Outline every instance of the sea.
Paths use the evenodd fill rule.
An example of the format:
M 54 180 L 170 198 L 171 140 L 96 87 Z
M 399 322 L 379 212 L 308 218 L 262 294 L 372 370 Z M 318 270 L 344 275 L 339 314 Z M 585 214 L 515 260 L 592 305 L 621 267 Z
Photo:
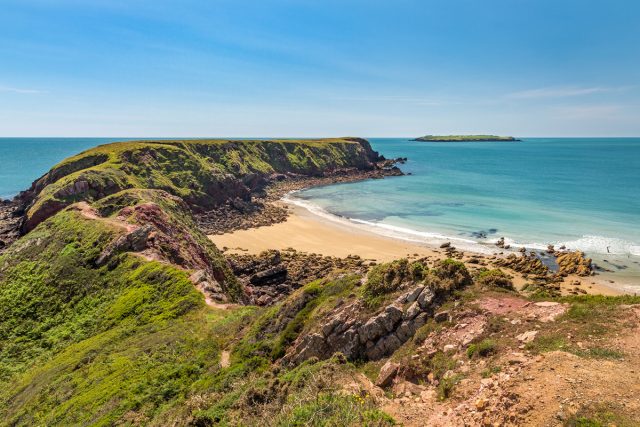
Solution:
M 293 201 L 321 214 L 362 226 L 378 233 L 413 241 L 435 244 L 451 241 L 453 245 L 461 249 L 487 253 L 496 252 L 495 242 L 502 237 L 514 248 L 546 249 L 548 244 L 584 251 L 619 284 L 640 291 L 640 138 L 523 138 L 518 142 L 419 142 L 404 138 L 369 138 L 373 148 L 389 158 L 407 157 L 407 162 L 400 166 L 407 176 L 333 185 L 304 190 L 289 196 Z
M 581 250 L 615 277 L 616 282 L 640 290 L 640 138 L 525 138 L 518 142 L 419 142 L 404 138 L 369 138 L 373 148 L 388 158 L 407 157 L 407 163 L 400 165 L 406 176 L 316 187 L 291 194 L 289 199 L 319 214 L 382 234 L 425 244 L 438 244 L 447 240 L 460 249 L 491 253 L 497 250 L 494 244 L 501 237 L 514 248 L 546 249 L 548 244 Z M 136 138 L 0 138 L 0 198 L 11 198 L 63 159 L 97 145 Z

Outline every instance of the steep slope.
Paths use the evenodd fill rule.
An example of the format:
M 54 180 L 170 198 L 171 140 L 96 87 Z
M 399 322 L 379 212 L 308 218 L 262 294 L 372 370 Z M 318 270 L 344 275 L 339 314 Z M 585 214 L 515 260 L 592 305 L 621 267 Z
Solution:
M 181 198 L 194 210 L 206 210 L 234 198 L 249 199 L 252 191 L 258 190 L 267 184 L 267 177 L 273 174 L 296 174 L 310 176 L 320 176 L 346 169 L 373 169 L 378 157 L 366 140 L 351 138 L 323 140 L 239 141 L 221 140 L 145 141 L 108 144 L 88 150 L 57 165 L 19 196 L 25 215 L 22 230 L 28 232 L 45 219 L 72 203 L 83 200 L 93 201 L 126 189 L 160 189 Z
M 206 307 L 205 300 L 245 302 L 245 293 L 222 255 L 198 228 L 192 216 L 193 210 L 206 209 L 231 198 L 246 198 L 266 184 L 271 173 L 318 176 L 344 170 L 373 168 L 377 156 L 363 139 L 298 141 L 163 141 L 108 144 L 85 152 L 56 166 L 19 197 L 24 213 L 22 236 L 0 256 L 0 419 L 7 425 L 104 425 L 161 422 L 163 413 L 189 397 L 198 383 L 220 371 L 221 349 L 233 341 L 255 310 L 241 307 L 225 310 Z M 248 364 L 247 369 L 261 371 L 263 365 Z

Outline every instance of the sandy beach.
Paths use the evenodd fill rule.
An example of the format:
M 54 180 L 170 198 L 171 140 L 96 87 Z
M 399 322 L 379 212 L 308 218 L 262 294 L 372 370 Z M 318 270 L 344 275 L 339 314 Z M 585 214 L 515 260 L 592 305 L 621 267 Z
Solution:
M 364 259 L 385 262 L 405 257 L 410 258 L 426 258 L 434 260 L 447 258 L 444 251 L 435 244 L 431 246 L 378 234 L 340 219 L 334 220 L 320 216 L 300 206 L 282 201 L 277 203 L 287 208 L 290 214 L 286 221 L 268 226 L 237 231 L 220 235 L 210 235 L 209 237 L 220 249 L 226 249 L 226 253 L 245 253 L 256 254 L 269 249 L 281 250 L 291 248 L 304 252 L 345 258 L 350 255 L 357 255 Z M 593 294 L 616 295 L 627 293 L 624 289 L 600 277 L 583 278 L 576 276 L 568 276 L 561 287 L 568 288 L 573 281 L 580 281 L 585 285 L 584 289 Z M 517 273 L 510 270 L 514 277 L 514 283 L 518 288 L 527 281 Z M 473 257 L 487 257 L 487 255 L 466 251 L 463 262 Z
M 346 257 L 350 255 L 358 255 L 363 258 L 383 262 L 389 261 L 402 257 L 413 257 L 440 256 L 440 251 L 410 242 L 384 236 L 346 224 L 321 217 L 300 206 L 281 202 L 290 212 L 287 221 L 270 226 L 238 231 L 226 234 L 209 236 L 212 241 L 220 248 L 228 247 L 231 252 L 241 252 L 257 253 L 269 249 L 279 249 L 294 248 L 300 251 L 321 254 L 327 256 Z

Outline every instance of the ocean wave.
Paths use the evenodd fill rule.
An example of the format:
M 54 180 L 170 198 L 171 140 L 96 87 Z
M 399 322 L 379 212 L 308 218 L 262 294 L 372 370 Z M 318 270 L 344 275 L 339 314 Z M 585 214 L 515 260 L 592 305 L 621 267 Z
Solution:
M 360 227 L 380 235 L 432 246 L 436 246 L 445 242 L 450 242 L 459 249 L 483 253 L 492 253 L 496 251 L 494 244 L 498 241 L 498 237 L 480 241 L 462 238 L 458 236 L 450 236 L 442 233 L 422 231 L 395 225 L 352 218 L 336 215 L 311 202 L 295 197 L 294 191 L 283 197 L 283 201 L 302 207 L 320 217 L 354 227 Z M 587 253 L 594 254 L 625 255 L 640 256 L 640 244 L 617 238 L 593 235 L 585 235 L 578 239 L 563 241 L 551 241 L 546 243 L 521 241 L 504 235 L 506 245 L 510 245 L 513 250 L 522 247 L 533 250 L 546 250 L 548 244 L 552 244 L 557 248 L 563 246 L 571 250 L 580 250 Z
M 322 218 L 353 227 L 361 228 L 379 235 L 432 246 L 437 246 L 442 243 L 446 242 L 450 242 L 459 249 L 489 254 L 495 251 L 495 248 L 490 248 L 487 244 L 478 242 L 474 240 L 461 238 L 457 236 L 449 236 L 441 233 L 420 231 L 404 227 L 378 222 L 369 221 L 336 215 L 327 211 L 321 207 L 315 204 L 292 196 L 296 192 L 291 192 L 282 198 L 283 201 L 299 206 Z
M 613 238 L 594 235 L 584 235 L 582 238 L 571 241 L 562 242 L 558 244 L 564 245 L 568 248 L 573 248 L 581 250 L 585 252 L 601 254 L 629 255 L 640 256 L 640 245 L 636 243 L 617 238 Z
M 556 249 L 563 246 L 570 250 L 579 250 L 588 253 L 594 254 L 625 255 L 640 256 L 640 246 L 636 243 L 617 238 L 593 235 L 585 235 L 578 239 L 559 241 L 550 241 L 547 243 L 519 241 L 505 237 L 505 243 L 517 248 L 524 247 L 528 249 L 539 250 L 546 250 L 549 244 L 553 244 Z M 497 242 L 497 239 L 493 239 L 491 243 Z

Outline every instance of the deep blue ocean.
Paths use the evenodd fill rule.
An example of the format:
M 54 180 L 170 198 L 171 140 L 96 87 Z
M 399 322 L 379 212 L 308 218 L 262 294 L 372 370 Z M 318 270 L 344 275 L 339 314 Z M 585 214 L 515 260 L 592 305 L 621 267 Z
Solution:
M 295 197 L 329 214 L 338 215 L 382 233 L 419 241 L 452 240 L 457 247 L 493 250 L 492 242 L 503 236 L 513 245 L 542 248 L 551 243 L 585 251 L 599 260 L 607 259 L 611 268 L 640 281 L 640 145 L 640 138 L 523 138 L 523 142 L 440 143 L 414 142 L 404 138 L 370 138 L 373 147 L 387 157 L 408 157 L 408 162 L 400 167 L 410 176 L 327 186 L 298 192 Z M 128 138 L 0 138 L 0 197 L 9 198 L 24 189 L 58 162 L 69 156 L 97 145 Z

